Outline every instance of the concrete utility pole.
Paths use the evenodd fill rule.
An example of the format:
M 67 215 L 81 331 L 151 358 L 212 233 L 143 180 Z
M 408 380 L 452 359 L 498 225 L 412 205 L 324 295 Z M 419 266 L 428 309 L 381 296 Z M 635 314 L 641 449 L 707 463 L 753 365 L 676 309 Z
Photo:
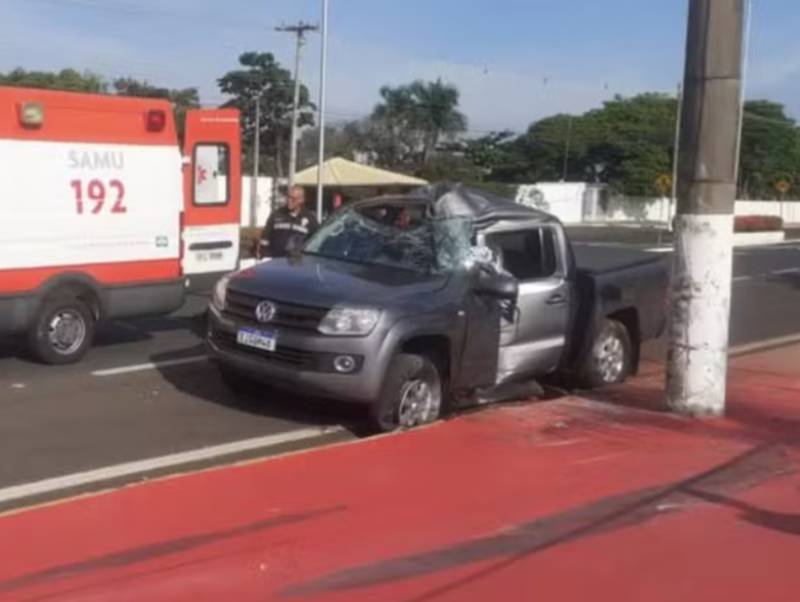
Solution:
M 684 81 L 683 122 L 681 127 L 674 256 L 672 280 L 666 391 L 668 406 L 675 411 L 693 416 L 720 415 L 725 409 L 728 339 L 731 287 L 733 222 L 738 156 L 737 140 L 741 122 L 741 92 L 744 0 L 690 0 Z
M 289 187 L 293 186 L 296 169 L 297 145 L 297 128 L 299 104 L 300 84 L 300 70 L 302 49 L 305 43 L 305 36 L 308 31 L 317 31 L 319 27 L 299 21 L 296 25 L 277 27 L 276 31 L 292 33 L 296 35 L 296 44 L 294 78 L 294 87 L 292 120 L 290 150 L 289 171 Z

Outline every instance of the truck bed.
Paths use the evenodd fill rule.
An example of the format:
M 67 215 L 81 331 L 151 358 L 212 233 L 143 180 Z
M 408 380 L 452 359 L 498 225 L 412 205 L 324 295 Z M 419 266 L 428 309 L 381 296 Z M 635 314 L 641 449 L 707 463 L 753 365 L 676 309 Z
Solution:
M 594 275 L 598 275 L 629 268 L 655 263 L 668 262 L 668 255 L 623 247 L 598 245 L 585 245 L 578 243 L 573 243 L 573 251 L 578 271 Z

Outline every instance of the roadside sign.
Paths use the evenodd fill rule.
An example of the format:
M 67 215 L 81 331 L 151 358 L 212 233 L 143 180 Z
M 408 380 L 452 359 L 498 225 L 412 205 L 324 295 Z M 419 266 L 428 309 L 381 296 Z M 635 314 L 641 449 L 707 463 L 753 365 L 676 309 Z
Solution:
M 791 188 L 791 183 L 785 179 L 781 179 L 776 182 L 774 186 L 777 192 L 781 194 L 781 195 L 785 195 Z
M 656 188 L 660 191 L 663 196 L 667 196 L 671 192 L 672 186 L 672 179 L 671 175 L 667 174 L 662 174 L 656 178 L 655 183 Z

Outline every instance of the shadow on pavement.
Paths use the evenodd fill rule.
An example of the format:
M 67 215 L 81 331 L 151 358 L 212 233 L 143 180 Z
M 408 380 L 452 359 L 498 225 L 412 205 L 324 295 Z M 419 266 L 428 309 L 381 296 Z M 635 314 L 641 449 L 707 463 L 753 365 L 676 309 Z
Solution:
M 584 538 L 609 533 L 655 520 L 667 513 L 687 512 L 701 505 L 723 505 L 744 511 L 739 518 L 768 529 L 788 534 L 800 534 L 799 515 L 770 512 L 753 506 L 732 497 L 793 472 L 795 467 L 781 445 L 765 444 L 755 447 L 709 470 L 684 480 L 601 498 L 592 502 L 518 524 L 504 531 L 455 543 L 449 546 L 354 566 L 326 574 L 283 590 L 282 595 L 296 597 L 345 592 L 415 578 L 481 562 L 492 562 L 487 566 L 412 599 L 415 602 L 433 600 L 459 589 L 463 590 L 474 582 L 543 551 Z
M 319 426 L 342 426 L 352 434 L 360 438 L 372 434 L 367 425 L 365 409 L 357 405 L 316 398 L 306 397 L 246 380 L 242 381 L 234 390 L 223 381 L 217 366 L 209 362 L 200 369 L 195 365 L 162 365 L 158 369 L 163 378 L 178 390 L 196 398 L 245 413 Z M 202 342 L 179 350 L 150 355 L 150 362 L 163 363 L 205 355 L 205 348 Z
M 345 511 L 345 507 L 339 506 L 307 512 L 266 518 L 253 523 L 241 525 L 225 530 L 191 535 L 181 538 L 164 541 L 89 558 L 73 563 L 51 567 L 13 579 L 0 582 L 0 592 L 11 592 L 22 588 L 40 585 L 68 577 L 85 574 L 91 574 L 99 571 L 131 566 L 178 553 L 184 553 L 207 545 L 267 531 L 281 526 L 290 525 L 313 520 L 330 514 Z
M 199 337 L 205 336 L 205 305 L 195 301 L 187 302 L 184 306 L 169 316 L 159 316 L 105 321 L 98 324 L 93 347 L 99 348 L 136 343 L 152 340 L 159 333 L 182 331 L 189 331 Z M 15 358 L 25 362 L 36 363 L 29 355 L 24 334 L 0 338 L 0 360 L 11 358 Z

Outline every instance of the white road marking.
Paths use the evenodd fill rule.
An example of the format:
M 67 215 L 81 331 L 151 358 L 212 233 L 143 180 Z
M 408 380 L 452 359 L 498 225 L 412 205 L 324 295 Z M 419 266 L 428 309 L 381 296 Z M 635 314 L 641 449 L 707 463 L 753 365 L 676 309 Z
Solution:
M 107 369 L 97 370 L 90 373 L 94 376 L 101 377 L 111 376 L 155 369 L 167 367 L 195 363 L 207 361 L 207 356 L 195 356 L 157 362 L 150 362 Z
M 728 352 L 732 355 L 740 355 L 765 349 L 798 343 L 800 343 L 800 334 L 793 334 L 791 335 L 783 336 L 740 345 L 731 348 Z
M 673 250 L 673 246 L 668 246 L 670 247 L 658 247 L 648 248 L 644 250 L 648 252 L 661 253 L 671 253 Z
M 81 486 L 142 473 L 189 464 L 252 450 L 267 449 L 282 444 L 310 439 L 323 435 L 342 431 L 343 427 L 313 427 L 238 441 L 137 461 L 130 462 L 9 487 L 0 489 L 0 504 L 33 496 L 52 493 Z
M 758 274 L 736 276 L 731 279 L 735 282 L 754 280 L 762 277 L 777 276 L 797 273 L 800 272 L 800 268 L 789 268 L 787 269 L 776 270 L 764 273 Z

